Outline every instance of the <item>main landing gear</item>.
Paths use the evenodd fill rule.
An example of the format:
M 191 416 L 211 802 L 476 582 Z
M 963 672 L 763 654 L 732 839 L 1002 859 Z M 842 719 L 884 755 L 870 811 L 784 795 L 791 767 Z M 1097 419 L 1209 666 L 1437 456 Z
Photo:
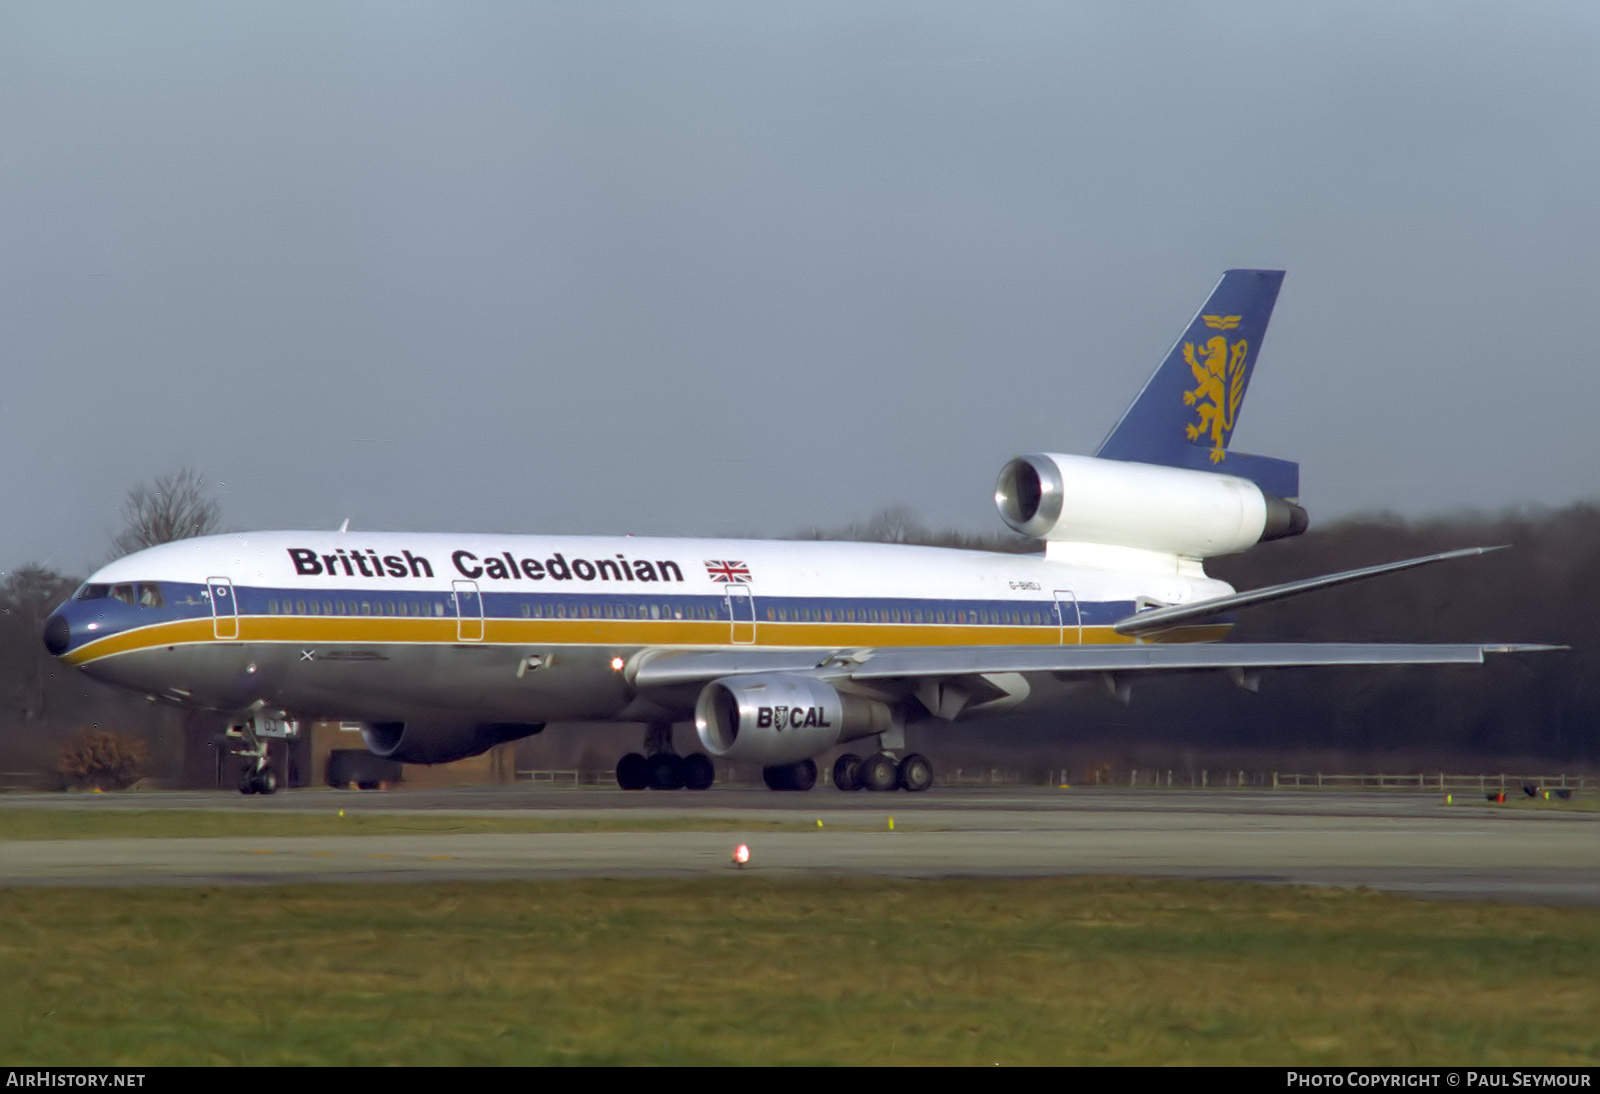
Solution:
M 656 723 L 647 727 L 643 753 L 629 753 L 621 758 L 616 767 L 616 777 L 619 787 L 625 790 L 673 790 L 677 789 L 706 790 L 713 785 L 715 772 L 711 759 L 701 752 L 679 757 L 673 748 L 670 723 Z
M 794 764 L 765 767 L 762 772 L 765 783 L 769 789 L 777 791 L 808 791 L 814 787 L 817 777 L 817 767 L 814 760 L 809 758 Z
M 849 791 L 864 789 L 875 791 L 890 791 L 898 789 L 913 792 L 923 792 L 931 787 L 934 779 L 932 765 L 923 755 L 912 753 L 897 762 L 889 753 L 879 752 L 864 759 L 853 754 L 845 754 L 836 760 L 833 770 L 833 782 L 838 789 Z

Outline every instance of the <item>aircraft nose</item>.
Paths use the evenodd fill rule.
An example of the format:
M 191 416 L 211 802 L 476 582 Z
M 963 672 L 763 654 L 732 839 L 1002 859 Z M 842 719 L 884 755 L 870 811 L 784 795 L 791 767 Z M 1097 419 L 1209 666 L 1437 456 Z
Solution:
M 44 626 L 42 636 L 45 647 L 52 656 L 59 656 L 66 651 L 70 642 L 70 627 L 66 619 L 59 613 L 51 616 Z

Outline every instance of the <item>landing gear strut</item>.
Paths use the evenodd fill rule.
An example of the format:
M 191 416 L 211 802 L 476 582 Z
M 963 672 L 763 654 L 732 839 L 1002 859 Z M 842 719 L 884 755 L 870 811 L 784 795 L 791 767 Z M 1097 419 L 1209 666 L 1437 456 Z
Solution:
M 706 790 L 713 784 L 715 773 L 711 759 L 701 752 L 679 757 L 672 745 L 672 727 L 670 723 L 652 723 L 647 728 L 643 753 L 628 753 L 620 759 L 616 767 L 616 776 L 619 787 L 626 790 L 640 790 L 644 789 L 669 790 L 677 789 Z
M 225 736 L 231 744 L 230 753 L 244 760 L 238 785 L 239 793 L 271 795 L 278 789 L 278 779 L 270 764 L 268 749 L 270 739 L 292 739 L 298 735 L 299 724 L 281 711 L 269 712 L 259 700 L 247 712 L 243 719 L 228 726 Z

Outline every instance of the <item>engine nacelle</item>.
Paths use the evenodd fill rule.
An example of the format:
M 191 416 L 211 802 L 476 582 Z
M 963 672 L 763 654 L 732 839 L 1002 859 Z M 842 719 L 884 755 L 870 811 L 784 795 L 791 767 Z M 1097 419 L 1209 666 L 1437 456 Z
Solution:
M 1080 542 L 1154 550 L 1195 559 L 1239 552 L 1256 543 L 1303 533 L 1309 520 L 1301 506 L 1265 493 L 1250 480 L 1230 475 L 1090 457 L 1046 453 L 1016 457 L 1001 471 L 995 494 L 996 507 L 1007 524 L 1020 534 L 1055 542 Z
M 842 693 L 825 682 L 811 678 L 784 674 L 755 674 L 747 676 L 725 677 L 708 683 L 701 691 L 695 709 L 696 730 L 704 748 L 715 757 L 756 762 L 768 767 L 789 764 L 812 757 L 842 742 L 887 731 L 894 725 L 889 707 L 878 701 Z
M 379 757 L 397 760 L 404 763 L 427 764 L 447 763 L 481 754 L 495 745 L 541 732 L 545 726 L 533 723 L 488 723 L 377 722 L 363 724 L 361 732 L 368 750 Z

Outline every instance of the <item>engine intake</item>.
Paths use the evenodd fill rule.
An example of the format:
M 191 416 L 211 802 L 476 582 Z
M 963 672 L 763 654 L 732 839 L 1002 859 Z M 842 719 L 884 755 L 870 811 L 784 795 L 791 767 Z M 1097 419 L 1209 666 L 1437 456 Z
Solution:
M 1266 493 L 1248 479 L 1224 474 L 1088 457 L 1046 453 L 1016 457 L 1003 468 L 996 487 L 995 503 L 1006 524 L 1021 534 L 1054 542 L 1079 542 L 1137 548 L 1199 558 L 1238 552 L 1262 541 L 1302 534 L 1310 522 L 1303 507 Z
M 771 766 L 793 763 L 816 755 L 842 742 L 887 731 L 893 726 L 892 711 L 881 702 L 843 693 L 821 680 L 786 674 L 757 674 L 724 678 L 709 682 L 701 691 L 695 709 L 696 731 L 706 751 L 720 758 L 751 761 Z

